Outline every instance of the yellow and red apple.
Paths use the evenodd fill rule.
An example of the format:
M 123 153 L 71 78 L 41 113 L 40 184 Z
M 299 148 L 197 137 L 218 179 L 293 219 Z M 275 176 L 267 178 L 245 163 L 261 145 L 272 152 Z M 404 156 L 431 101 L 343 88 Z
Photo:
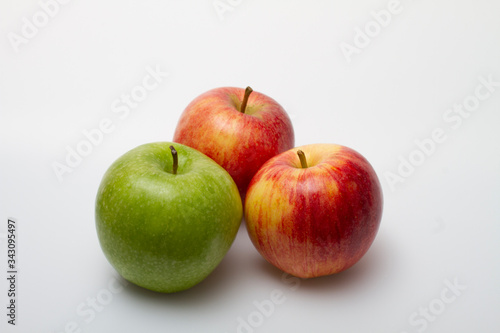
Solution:
M 248 184 L 260 167 L 270 158 L 293 147 L 294 143 L 294 131 L 290 120 L 283 107 L 270 97 L 258 92 L 252 92 L 251 88 L 222 87 L 208 91 L 199 96 L 188 105 L 180 117 L 175 132 L 173 141 L 195 148 L 211 158 L 228 171 L 237 185 L 242 198 L 244 198 Z
M 383 197 L 378 177 L 370 164 L 361 154 L 347 147 L 333 144 L 312 144 L 288 150 L 268 160 L 254 176 L 248 188 L 244 208 L 247 230 L 254 245 L 263 257 L 272 264 L 282 270 L 297 277 L 306 278 L 330 275 L 347 269 L 355 264 L 368 250 L 374 240 L 380 225 L 383 206 Z

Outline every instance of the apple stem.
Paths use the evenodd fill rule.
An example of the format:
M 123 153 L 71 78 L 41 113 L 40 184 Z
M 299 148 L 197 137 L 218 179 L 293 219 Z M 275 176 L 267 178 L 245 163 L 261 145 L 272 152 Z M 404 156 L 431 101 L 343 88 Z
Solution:
M 247 104 L 249 96 L 252 92 L 253 91 L 251 87 L 247 86 L 245 90 L 244 96 L 242 102 L 240 109 L 241 114 L 242 113 L 245 113 L 245 111 Z
M 176 149 L 171 145 L 169 148 L 170 148 L 172 154 L 173 160 L 173 165 L 172 172 L 173 174 L 177 174 L 178 162 L 178 157 Z
M 297 153 L 299 157 L 299 158 L 302 168 L 308 168 L 307 161 L 305 155 L 305 154 L 302 150 L 298 150 Z

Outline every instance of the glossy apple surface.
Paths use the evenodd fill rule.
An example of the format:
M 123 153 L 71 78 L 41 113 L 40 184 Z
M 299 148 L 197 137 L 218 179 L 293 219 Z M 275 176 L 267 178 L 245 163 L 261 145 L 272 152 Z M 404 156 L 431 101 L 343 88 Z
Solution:
M 199 283 L 215 269 L 231 246 L 241 222 L 242 214 L 242 204 L 236 185 L 228 173 L 215 162 L 200 152 L 180 144 L 164 142 L 142 145 L 124 154 L 111 165 L 103 177 L 96 197 L 95 214 L 97 233 L 102 250 L 110 263 L 125 279 L 150 290 L 167 293 L 185 290 Z M 174 159 L 170 146 L 174 147 L 177 153 L 178 166 L 174 175 Z
M 174 136 L 173 141 L 195 148 L 210 157 L 230 173 L 240 191 L 240 196 L 244 197 L 249 182 L 262 164 L 272 157 L 294 147 L 294 131 L 290 120 L 284 109 L 273 99 L 261 93 L 233 87 L 223 87 L 211 90 L 199 96 L 188 105 L 179 119 Z M 245 91 L 247 91 L 246 105 L 242 108 L 242 104 L 245 104 Z
M 314 144 L 291 149 L 267 161 L 252 179 L 247 192 L 244 211 L 248 233 L 255 247 L 266 260 L 282 270 L 298 277 L 307 278 L 328 275 L 343 271 L 357 263 L 370 247 L 376 235 L 381 221 L 383 202 L 381 187 L 377 175 L 367 160 L 357 152 L 347 147 L 333 144 Z M 307 167 L 302 164 L 298 154 L 299 149 L 304 153 Z

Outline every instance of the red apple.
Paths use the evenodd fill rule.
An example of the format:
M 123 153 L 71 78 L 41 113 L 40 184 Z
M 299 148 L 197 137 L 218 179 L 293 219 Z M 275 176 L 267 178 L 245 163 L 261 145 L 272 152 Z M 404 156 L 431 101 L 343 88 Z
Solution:
M 381 187 L 375 171 L 366 159 L 359 153 L 347 147 L 333 144 L 314 144 L 291 149 L 268 160 L 254 176 L 249 186 L 244 207 L 247 230 L 254 245 L 265 259 L 280 269 L 297 277 L 306 278 L 328 275 L 343 271 L 355 264 L 367 252 L 375 237 L 381 221 L 383 202 Z
M 294 143 L 294 131 L 290 120 L 284 109 L 273 99 L 259 92 L 252 92 L 250 86 L 246 89 L 230 87 L 223 87 L 208 91 L 193 100 L 186 108 L 179 119 L 174 136 L 173 141 L 195 148 L 211 158 L 228 171 L 237 185 L 243 199 L 248 185 L 260 167 L 270 158 L 293 147 Z

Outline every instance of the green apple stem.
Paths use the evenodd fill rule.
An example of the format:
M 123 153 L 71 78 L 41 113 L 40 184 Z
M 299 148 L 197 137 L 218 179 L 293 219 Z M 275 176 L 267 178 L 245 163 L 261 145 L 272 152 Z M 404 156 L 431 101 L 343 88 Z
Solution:
M 177 152 L 173 146 L 171 145 L 170 147 L 173 159 L 173 165 L 172 172 L 173 174 L 177 174 L 178 162 L 178 157 Z
M 252 92 L 253 91 L 251 87 L 247 86 L 245 90 L 245 91 L 242 103 L 240 108 L 240 112 L 243 113 L 245 113 L 245 111 L 247 104 L 249 96 Z
M 307 161 L 305 155 L 305 154 L 302 150 L 298 150 L 297 153 L 298 154 L 302 169 L 303 168 L 308 168 Z

